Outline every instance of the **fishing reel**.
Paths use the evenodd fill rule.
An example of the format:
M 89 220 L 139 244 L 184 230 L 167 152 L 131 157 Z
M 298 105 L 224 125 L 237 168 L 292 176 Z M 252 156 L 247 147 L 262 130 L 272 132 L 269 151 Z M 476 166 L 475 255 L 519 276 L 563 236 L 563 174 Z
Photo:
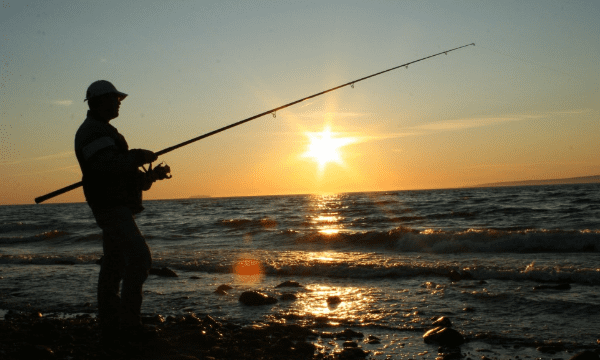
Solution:
M 147 170 L 143 165 L 142 168 L 145 173 L 149 176 L 153 183 L 154 182 L 158 180 L 170 179 L 173 177 L 170 173 L 170 167 L 162 162 L 153 168 L 152 163 L 149 164 L 149 168 Z

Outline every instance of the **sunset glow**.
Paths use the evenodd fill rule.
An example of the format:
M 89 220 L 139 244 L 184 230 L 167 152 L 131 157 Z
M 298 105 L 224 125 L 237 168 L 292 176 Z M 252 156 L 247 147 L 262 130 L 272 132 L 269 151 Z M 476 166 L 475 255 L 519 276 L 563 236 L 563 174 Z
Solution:
M 340 165 L 344 164 L 340 154 L 340 148 L 356 141 L 354 138 L 335 138 L 335 133 L 332 133 L 329 126 L 326 126 L 322 132 L 318 133 L 306 133 L 310 140 L 309 148 L 303 155 L 303 157 L 309 157 L 314 159 L 317 163 L 319 167 L 319 171 L 322 172 L 328 163 L 333 162 Z
M 505 182 L 586 177 L 600 174 L 598 77 L 597 2 L 585 0 L 579 5 L 540 1 L 511 3 L 491 2 L 476 7 L 464 2 L 345 2 L 256 2 L 252 7 L 243 2 L 180 2 L 166 9 L 161 1 L 89 2 L 73 15 L 71 1 L 7 1 L 0 14 L 2 69 L 0 133 L 0 205 L 33 204 L 34 199 L 83 180 L 73 147 L 75 133 L 86 117 L 89 102 L 84 102 L 87 88 L 94 80 L 105 79 L 129 95 L 121 104 L 118 117 L 110 122 L 125 138 L 130 147 L 157 152 L 259 114 L 265 115 L 159 156 L 170 166 L 173 179 L 154 183 L 143 200 L 201 197 L 224 197 L 390 191 L 470 187 Z M 49 199 L 44 203 L 86 202 L 81 187 Z M 476 44 L 445 55 L 444 51 L 472 43 Z M 393 68 L 374 77 L 363 78 Z

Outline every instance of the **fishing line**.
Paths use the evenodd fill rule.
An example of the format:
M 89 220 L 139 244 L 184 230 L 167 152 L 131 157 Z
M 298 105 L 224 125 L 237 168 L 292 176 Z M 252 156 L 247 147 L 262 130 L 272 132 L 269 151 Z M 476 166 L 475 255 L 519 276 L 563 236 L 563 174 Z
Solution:
M 266 111 L 248 118 L 226 126 L 178 144 L 159 151 L 155 153 L 158 156 L 169 152 L 197 141 L 234 127 L 271 113 L 274 119 L 276 116 L 276 112 L 280 110 L 304 101 L 347 86 L 354 88 L 355 84 L 359 82 L 402 67 L 408 69 L 409 65 L 431 58 L 444 54 L 448 55 L 449 52 L 470 46 L 474 46 L 475 43 L 465 45 L 447 50 L 400 65 L 395 67 L 372 74 L 320 92 L 272 109 Z M 35 202 L 39 203 L 82 186 L 84 182 L 79 182 L 39 197 L 35 198 Z

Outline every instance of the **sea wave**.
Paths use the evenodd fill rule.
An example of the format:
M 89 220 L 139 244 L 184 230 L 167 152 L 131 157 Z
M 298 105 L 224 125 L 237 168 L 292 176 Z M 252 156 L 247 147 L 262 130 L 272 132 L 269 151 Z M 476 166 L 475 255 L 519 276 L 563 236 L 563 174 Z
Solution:
M 349 246 L 357 248 L 383 248 L 400 252 L 455 253 L 503 253 L 588 252 L 600 252 L 600 230 L 596 229 L 572 230 L 550 229 L 489 229 L 443 230 L 429 229 L 419 230 L 408 227 L 398 227 L 389 231 L 346 232 L 341 231 L 334 235 L 318 232 L 314 232 L 298 236 L 295 241 L 300 244 L 321 244 L 343 246 Z
M 496 261 L 483 262 L 479 261 L 458 264 L 451 262 L 421 260 L 417 259 L 401 261 L 355 261 L 319 259 L 306 260 L 278 258 L 274 260 L 260 260 L 262 273 L 268 276 L 305 278 L 306 277 L 317 277 L 343 279 L 397 279 L 417 277 L 440 278 L 448 279 L 458 274 L 463 281 L 471 281 L 490 280 L 545 283 L 564 283 L 600 286 L 600 273 L 598 269 L 572 265 L 559 266 L 547 265 L 537 265 L 534 260 L 529 265 L 509 266 L 504 263 Z M 196 273 L 200 272 L 209 273 L 235 273 L 235 261 L 225 260 L 221 257 L 210 259 L 197 259 L 189 255 L 179 255 L 175 257 L 157 256 L 153 261 L 153 266 L 158 268 L 167 267 L 179 272 L 182 277 L 187 277 L 180 272 Z M 0 254 L 0 265 L 93 265 L 97 264 L 101 254 L 67 255 L 46 255 L 36 254 L 4 255 Z

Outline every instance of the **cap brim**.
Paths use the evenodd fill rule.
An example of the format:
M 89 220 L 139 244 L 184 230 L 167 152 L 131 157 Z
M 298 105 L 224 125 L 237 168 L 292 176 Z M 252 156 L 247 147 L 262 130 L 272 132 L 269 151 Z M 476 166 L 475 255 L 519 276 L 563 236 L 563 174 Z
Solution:
M 108 94 L 114 94 L 118 96 L 121 101 L 125 99 L 128 95 L 128 94 L 117 91 L 113 92 L 112 92 L 96 96 L 96 97 Z M 85 101 L 83 102 L 90 100 L 87 98 L 83 100 Z
M 114 93 L 119 96 L 120 100 L 121 100 L 125 99 L 128 95 L 128 94 L 117 91 L 117 92 Z

